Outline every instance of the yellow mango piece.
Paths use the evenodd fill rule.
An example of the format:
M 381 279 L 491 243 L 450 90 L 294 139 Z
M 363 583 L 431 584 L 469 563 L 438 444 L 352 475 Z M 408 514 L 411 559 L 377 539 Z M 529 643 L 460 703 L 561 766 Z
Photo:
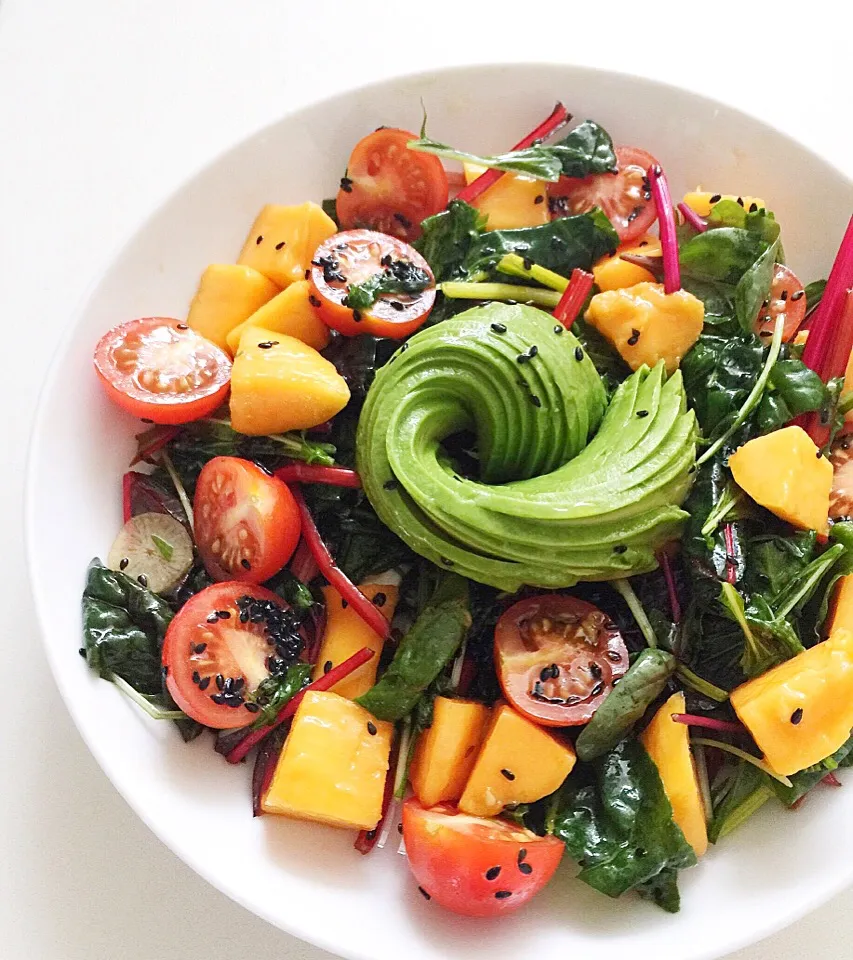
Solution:
M 641 737 L 641 742 L 658 769 L 664 788 L 673 810 L 673 818 L 699 858 L 706 852 L 708 845 L 706 818 L 689 742 L 689 729 L 686 725 L 673 721 L 672 715 L 684 713 L 686 709 L 685 696 L 680 692 L 671 696 L 657 712 Z
M 682 358 L 694 344 L 702 331 L 704 319 L 704 305 L 700 300 L 683 289 L 666 295 L 662 284 L 642 282 L 628 288 L 604 291 L 593 297 L 584 317 L 614 346 L 633 371 L 644 365 L 654 367 L 660 359 L 665 361 L 667 373 L 671 374 L 677 369 Z
M 770 765 L 779 774 L 790 775 L 830 757 L 850 737 L 853 726 L 853 632 L 840 627 L 826 640 L 739 687 L 731 693 L 731 703 L 741 721 L 749 730 Z
M 560 741 L 540 727 L 504 705 L 495 710 L 481 749 L 459 802 L 459 808 L 462 812 L 476 816 L 490 817 L 498 815 L 507 805 L 534 802 L 552 793 L 561 785 L 576 764 L 576 755 L 571 745 Z
M 232 264 L 214 264 L 207 267 L 202 276 L 196 293 L 190 305 L 187 322 L 191 328 L 223 349 L 228 351 L 227 338 L 228 334 L 279 293 L 279 287 L 252 267 Z
M 336 415 L 349 401 L 350 393 L 346 383 L 332 364 L 311 347 L 292 337 L 251 326 L 244 331 L 232 366 L 230 407 L 233 430 L 250 435 L 264 435 L 314 427 Z
M 352 699 L 359 697 L 374 685 L 384 641 L 350 606 L 344 607 L 341 596 L 333 586 L 322 588 L 326 603 L 326 622 L 320 652 L 311 677 L 316 681 L 333 667 L 338 665 L 366 646 L 376 653 L 374 657 L 331 688 L 337 694 Z M 389 621 L 393 618 L 399 594 L 399 586 L 395 584 L 368 583 L 358 586 L 362 593 L 375 602 L 380 595 L 383 599 L 380 609 Z
M 805 431 L 797 426 L 790 426 L 749 441 L 729 457 L 729 466 L 736 483 L 755 501 L 782 519 L 801 529 L 825 532 L 827 528 L 830 496 L 834 472 L 828 459 L 820 455 L 817 447 Z
M 310 301 L 310 285 L 305 279 L 293 283 L 258 309 L 241 324 L 230 331 L 226 338 L 228 348 L 232 355 L 237 351 L 242 334 L 248 327 L 253 326 L 278 333 L 286 334 L 300 340 L 319 351 L 326 347 L 330 339 L 330 330 L 321 319 Z
M 368 830 L 373 829 L 381 818 L 383 794 L 393 733 L 393 724 L 377 720 L 361 706 L 335 693 L 308 691 L 296 712 L 270 785 L 261 802 L 262 812 L 321 822 L 334 826 Z
M 547 186 L 545 182 L 527 177 L 510 174 L 505 174 L 473 201 L 473 205 L 488 217 L 486 230 L 508 229 L 537 226 L 547 223 L 550 219 L 547 197 Z M 472 183 L 487 169 L 481 166 L 465 163 L 464 168 L 466 183 Z
M 433 724 L 420 736 L 410 769 L 410 779 L 415 794 L 424 806 L 431 807 L 443 802 L 456 802 L 462 794 L 477 757 L 490 712 L 486 706 L 477 702 L 441 697 L 435 697 Z
M 825 626 L 826 633 L 830 634 L 839 629 L 853 630 L 853 574 L 840 577 L 835 587 L 831 610 Z
M 249 265 L 282 287 L 303 279 L 316 249 L 322 242 L 337 232 L 337 226 L 316 203 L 308 202 L 297 206 L 266 205 L 256 217 L 237 262 Z
M 644 235 L 638 240 L 619 248 L 614 255 L 604 257 L 593 266 L 592 271 L 595 283 L 601 291 L 627 288 L 643 282 L 655 282 L 655 276 L 644 268 L 620 258 L 622 254 L 656 257 L 661 255 L 660 239 L 651 235 Z
M 700 191 L 697 187 L 696 191 L 686 193 L 683 199 L 684 203 L 696 212 L 699 216 L 708 217 L 714 205 L 721 200 L 742 201 L 746 210 L 750 210 L 754 204 L 756 209 L 766 208 L 766 204 L 761 198 L 744 195 L 740 196 L 732 194 L 715 194 L 705 191 Z

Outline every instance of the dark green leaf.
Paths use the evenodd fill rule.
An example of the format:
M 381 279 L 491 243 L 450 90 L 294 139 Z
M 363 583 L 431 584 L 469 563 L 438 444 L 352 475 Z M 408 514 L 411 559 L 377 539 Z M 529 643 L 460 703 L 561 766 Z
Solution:
M 787 806 L 791 806 L 812 789 L 824 778 L 831 769 L 849 766 L 853 760 L 853 737 L 851 737 L 831 756 L 829 764 L 825 761 L 788 777 L 793 786 L 787 787 L 779 781 L 767 778 L 769 784 L 779 799 Z
M 310 682 L 312 668 L 310 664 L 300 662 L 290 665 L 284 674 L 279 676 L 269 676 L 258 685 L 251 698 L 262 709 L 256 715 L 252 727 L 257 728 L 271 724 L 281 709 L 301 690 Z
M 741 761 L 727 788 L 725 795 L 715 808 L 713 817 L 708 829 L 709 841 L 715 843 L 741 825 L 773 795 L 769 783 L 778 783 L 770 778 L 753 764 Z
M 803 364 L 800 359 L 779 359 L 771 372 L 770 382 L 794 417 L 803 413 L 819 410 L 826 400 L 826 387 L 819 375 Z
M 337 227 L 340 228 L 340 223 L 337 215 L 336 202 L 336 197 L 324 198 L 321 204 L 324 213 L 332 219 Z
M 779 238 L 780 228 L 772 213 L 764 209 L 750 212 L 743 206 L 732 200 L 721 200 L 713 207 L 707 220 L 709 229 L 715 229 L 723 227 L 730 227 L 744 229 L 770 244 L 774 243 Z
M 729 227 L 724 227 L 697 234 L 683 245 L 680 251 L 680 261 L 683 272 L 689 276 L 707 280 L 716 281 L 735 286 L 766 249 L 767 243 L 759 236 L 745 229 Z
M 744 333 L 751 333 L 762 306 L 768 300 L 773 279 L 776 259 L 777 246 L 775 242 L 766 249 L 743 275 L 735 287 L 734 302 L 737 317 Z
M 807 315 L 815 309 L 822 299 L 827 282 L 824 278 L 819 280 L 813 281 L 805 286 L 806 306 Z
M 563 139 L 552 147 L 554 154 L 559 158 L 563 177 L 582 178 L 594 174 L 610 172 L 616 169 L 617 161 L 612 140 L 607 132 L 594 121 L 586 120 L 580 124 Z
M 361 283 L 352 285 L 348 290 L 345 299 L 345 305 L 355 310 L 367 310 L 384 294 L 400 293 L 412 296 L 420 294 L 432 284 L 432 279 L 426 271 L 407 260 L 401 259 L 391 261 L 384 269 L 373 274 Z
M 485 230 L 486 217 L 471 205 L 459 200 L 452 200 L 447 209 L 423 221 L 421 238 L 414 245 L 428 262 L 438 282 L 454 279 L 466 279 L 466 270 L 462 269 L 474 241 Z

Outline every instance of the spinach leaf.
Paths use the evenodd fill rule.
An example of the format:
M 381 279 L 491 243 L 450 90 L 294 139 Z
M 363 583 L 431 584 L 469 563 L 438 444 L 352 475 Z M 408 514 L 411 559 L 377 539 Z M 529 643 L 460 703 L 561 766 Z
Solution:
M 780 233 L 780 227 L 772 213 L 763 208 L 755 211 L 750 211 L 733 200 L 720 200 L 712 209 L 707 220 L 709 229 L 714 229 L 725 227 L 744 229 L 770 244 L 778 240 Z
M 853 765 L 853 735 L 840 748 L 827 759 L 804 770 L 789 776 L 792 786 L 788 787 L 777 780 L 767 777 L 767 782 L 783 804 L 791 806 L 812 789 L 831 771 L 840 767 L 848 767 Z
M 765 251 L 767 244 L 761 237 L 745 229 L 730 227 L 723 227 L 695 235 L 680 248 L 680 261 L 683 272 L 689 276 L 723 283 L 735 286 Z
M 334 223 L 340 230 L 340 222 L 337 214 L 336 199 L 335 197 L 330 197 L 322 199 L 321 206 L 323 211 Z
M 797 358 L 779 359 L 771 372 L 770 383 L 791 414 L 790 419 L 803 413 L 820 410 L 826 399 L 826 386 L 816 372 L 807 367 Z
M 312 666 L 301 661 L 290 665 L 283 675 L 272 675 L 263 680 L 253 693 L 251 698 L 261 709 L 257 714 L 252 725 L 254 729 L 271 724 L 281 709 L 301 690 L 310 682 Z
M 806 305 L 806 315 L 810 314 L 819 304 L 823 296 L 827 282 L 825 279 L 819 279 L 810 283 L 805 286 Z
M 381 720 L 399 720 L 411 712 L 424 692 L 456 653 L 472 621 L 469 606 L 469 592 L 467 580 L 455 574 L 445 573 L 429 601 L 411 628 L 401 641 L 387 670 L 374 687 L 357 699 L 359 703 Z
M 156 695 L 162 692 L 160 649 L 173 612 L 168 603 L 123 574 L 104 567 L 97 559 L 90 564 L 82 600 L 84 647 L 88 665 L 106 679 L 112 674 L 118 675 L 143 695 Z
M 774 596 L 780 594 L 790 581 L 791 577 L 802 571 L 814 559 L 817 545 L 817 534 L 813 531 L 795 533 L 785 536 L 770 534 L 752 537 L 750 548 L 751 562 L 747 584 L 751 592 L 760 592 Z
M 463 266 L 474 241 L 486 228 L 486 217 L 477 209 L 463 201 L 453 199 L 446 210 L 424 220 L 422 224 L 422 235 L 414 245 L 428 262 L 438 282 L 454 279 L 465 279 L 467 273 Z
M 708 831 L 709 841 L 716 843 L 750 818 L 773 794 L 770 784 L 779 782 L 773 780 L 751 763 L 741 762 L 731 778 L 724 795 L 715 809 Z
M 739 280 L 734 293 L 734 302 L 737 319 L 745 333 L 750 334 L 764 302 L 768 299 L 773 279 L 778 245 L 774 241 L 758 258 Z
M 421 293 L 431 285 L 432 280 L 428 273 L 411 262 L 403 259 L 394 260 L 389 258 L 390 262 L 385 265 L 383 270 L 373 274 L 361 283 L 352 285 L 349 289 L 344 300 L 345 305 L 355 310 L 368 310 L 382 294 L 401 293 L 414 296 Z
M 694 865 L 697 858 L 673 819 L 673 813 L 654 763 L 637 740 L 626 740 L 591 766 L 592 781 L 584 783 L 582 777 L 573 775 L 557 793 L 548 820 L 553 834 L 564 841 L 570 857 L 581 865 L 580 879 L 606 895 L 616 897 L 639 887 L 660 906 L 671 912 L 678 911 L 679 899 L 672 874 L 660 878 L 662 871 L 673 871 Z
M 615 170 L 617 161 L 611 137 L 600 125 L 590 120 L 584 120 L 565 137 L 551 148 L 560 161 L 562 177 L 582 178 L 595 174 L 611 172 Z

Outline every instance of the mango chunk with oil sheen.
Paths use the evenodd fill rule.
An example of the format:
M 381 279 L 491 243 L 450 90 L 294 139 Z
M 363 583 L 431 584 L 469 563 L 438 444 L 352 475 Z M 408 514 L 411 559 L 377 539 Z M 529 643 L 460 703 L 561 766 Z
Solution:
M 492 230 L 539 226 L 551 221 L 547 198 L 547 185 L 543 181 L 517 175 L 505 174 L 472 202 L 475 207 L 487 216 L 486 230 Z M 466 183 L 470 184 L 485 172 L 486 168 L 466 162 L 464 169 Z
M 682 289 L 667 295 L 662 284 L 642 282 L 629 287 L 604 291 L 592 297 L 584 318 L 605 337 L 634 371 L 645 365 L 653 368 L 660 360 L 664 361 L 668 375 L 678 368 L 682 358 L 694 344 L 702 331 L 704 319 L 704 306 L 701 300 Z
M 798 426 L 790 426 L 749 441 L 729 457 L 729 466 L 736 483 L 755 501 L 782 519 L 801 529 L 823 532 L 827 529 L 830 495 L 833 478 L 832 465 L 820 452 L 806 432 Z
M 595 285 L 602 291 L 627 288 L 642 282 L 655 282 L 655 276 L 647 269 L 622 258 L 622 254 L 656 257 L 661 257 L 661 248 L 659 238 L 646 234 L 637 240 L 618 248 L 615 254 L 601 258 L 592 268 Z
M 359 705 L 335 693 L 308 691 L 298 708 L 270 785 L 262 800 L 262 812 L 319 822 L 338 827 L 369 830 L 375 828 L 380 819 L 385 781 L 388 771 L 393 724 L 380 721 Z
M 279 293 L 279 287 L 265 276 L 251 267 L 233 264 L 211 264 L 203 273 L 196 293 L 189 308 L 187 323 L 192 329 L 224 350 L 228 350 L 227 337 L 233 330 Z
M 853 631 L 839 628 L 826 640 L 735 689 L 731 695 L 731 703 L 739 718 L 750 732 L 770 765 L 779 774 L 790 775 L 826 759 L 847 741 L 853 728 Z
M 242 335 L 248 328 L 253 326 L 294 337 L 319 351 L 326 347 L 330 339 L 329 329 L 320 318 L 311 301 L 309 282 L 302 280 L 293 283 L 258 309 L 246 320 L 227 335 L 227 345 L 232 355 L 237 351 Z

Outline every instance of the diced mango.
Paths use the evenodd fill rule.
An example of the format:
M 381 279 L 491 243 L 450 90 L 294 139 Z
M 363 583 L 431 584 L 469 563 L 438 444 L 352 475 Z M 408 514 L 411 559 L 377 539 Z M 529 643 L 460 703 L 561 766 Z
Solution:
M 664 788 L 673 810 L 673 818 L 699 858 L 706 852 L 708 844 L 706 818 L 689 742 L 689 729 L 686 725 L 673 721 L 672 715 L 684 713 L 686 708 L 684 693 L 679 692 L 671 696 L 657 712 L 641 737 L 643 745 L 658 769 Z
M 756 209 L 766 208 L 765 202 L 760 198 L 746 195 L 740 196 L 732 194 L 716 194 L 698 190 L 686 193 L 683 199 L 684 203 L 700 216 L 707 217 L 715 204 L 721 200 L 740 201 L 746 210 L 750 210 L 754 204 Z
M 238 263 L 249 265 L 282 287 L 305 278 L 305 274 L 318 245 L 338 231 L 333 220 L 325 214 L 321 207 L 311 201 L 297 206 L 266 205 L 257 216 L 238 259 Z
M 827 528 L 830 496 L 833 477 L 832 465 L 820 452 L 806 432 L 798 426 L 790 426 L 749 441 L 729 457 L 729 466 L 736 483 L 755 501 L 782 519 L 801 529 L 825 532 Z
M 233 264 L 212 264 L 206 268 L 200 280 L 198 288 L 189 308 L 187 323 L 194 330 L 223 349 L 228 351 L 227 338 L 228 334 L 279 293 L 279 287 L 252 267 Z
M 839 629 L 853 630 L 853 574 L 840 577 L 834 589 L 831 611 L 825 626 L 826 633 L 830 634 Z
M 354 700 L 374 685 L 384 641 L 351 606 L 344 607 L 341 596 L 333 586 L 326 586 L 323 590 L 326 603 L 326 621 L 321 648 L 313 673 L 312 679 L 316 680 L 333 667 L 338 665 L 366 646 L 374 651 L 376 655 L 333 687 L 335 693 Z M 389 621 L 393 618 L 400 589 L 396 584 L 368 583 L 359 586 L 362 593 L 377 604 Z
M 508 229 L 538 226 L 549 222 L 550 216 L 547 198 L 547 187 L 545 182 L 527 177 L 508 174 L 504 174 L 500 179 L 481 194 L 472 204 L 488 217 L 486 230 Z M 487 169 L 481 166 L 465 163 L 464 168 L 466 183 L 472 183 Z
M 415 793 L 422 804 L 429 807 L 445 802 L 457 802 L 461 796 L 477 757 L 490 711 L 484 704 L 466 700 L 435 697 L 432 725 L 420 736 L 410 770 L 410 779 Z
M 850 737 L 853 726 L 853 632 L 840 627 L 826 640 L 739 687 L 731 693 L 731 703 L 741 721 L 749 730 L 770 765 L 779 774 L 790 775 L 830 757 Z
M 667 295 L 660 283 L 641 282 L 625 289 L 608 290 L 593 297 L 586 312 L 586 320 L 604 335 L 634 371 L 645 364 L 653 368 L 659 360 L 664 360 L 668 374 L 674 372 L 682 358 L 694 344 L 702 331 L 704 319 L 704 306 L 701 300 L 683 289 Z
M 604 257 L 593 266 L 592 271 L 595 283 L 600 291 L 614 290 L 630 287 L 643 282 L 655 282 L 655 276 L 643 267 L 621 259 L 622 254 L 627 254 L 654 257 L 661 257 L 661 248 L 659 239 L 651 235 L 644 235 L 639 239 L 619 248 L 614 255 Z
M 251 326 L 244 331 L 232 368 L 230 409 L 233 430 L 250 435 L 264 435 L 314 427 L 336 415 L 349 401 L 350 393 L 346 383 L 332 364 L 311 347 L 292 337 Z
M 310 301 L 311 294 L 309 282 L 304 279 L 293 283 L 262 306 L 227 335 L 227 345 L 232 355 L 237 351 L 242 334 L 249 326 L 256 326 L 267 330 L 292 336 L 319 351 L 327 347 L 330 337 L 329 329 L 320 318 Z
M 335 693 L 308 691 L 300 704 L 269 787 L 261 802 L 263 812 L 316 821 L 335 826 L 369 830 L 375 828 L 381 817 L 383 795 L 394 725 L 376 719 L 361 706 Z
M 505 705 L 495 709 L 481 749 L 459 802 L 459 810 L 472 815 L 489 817 L 498 815 L 507 805 L 534 802 L 554 792 L 563 782 L 575 765 L 576 755 L 571 745 L 562 741 Z

